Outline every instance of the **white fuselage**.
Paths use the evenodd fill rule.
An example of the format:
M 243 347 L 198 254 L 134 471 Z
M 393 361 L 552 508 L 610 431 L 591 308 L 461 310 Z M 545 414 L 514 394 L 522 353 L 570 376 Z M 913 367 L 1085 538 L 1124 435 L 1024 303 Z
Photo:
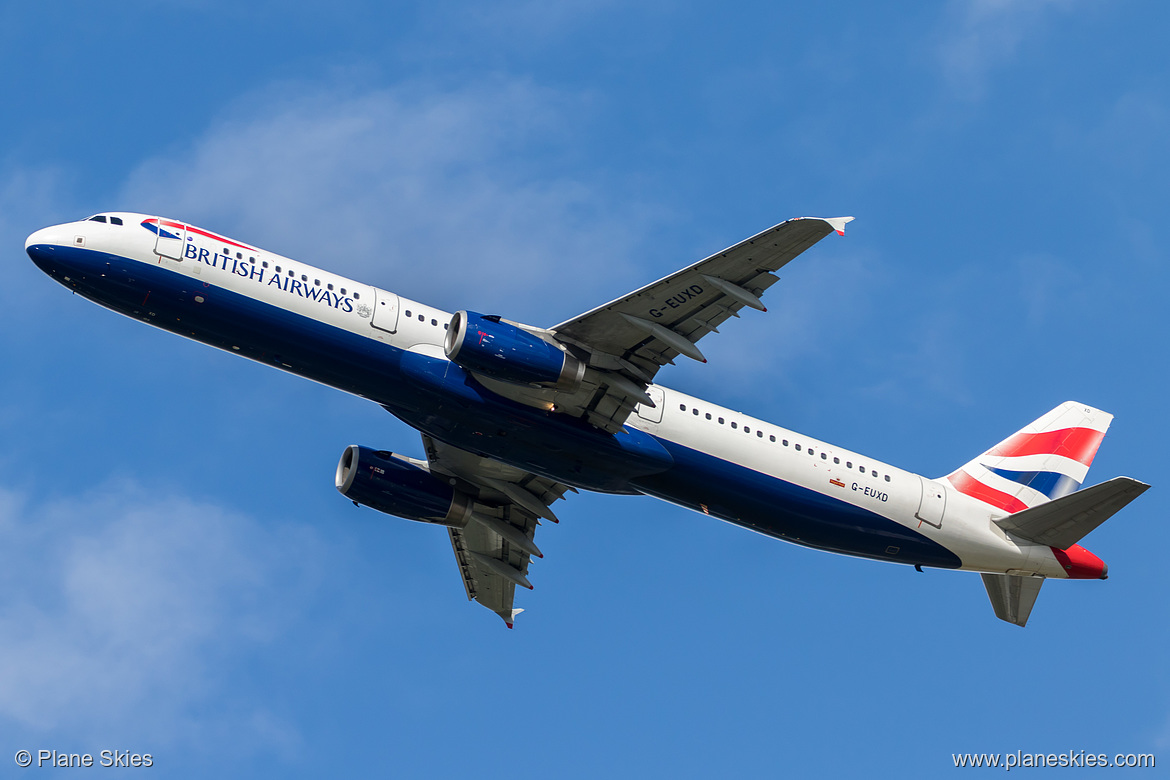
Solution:
M 331 379 L 335 375 L 301 368 L 311 358 L 258 345 L 256 326 L 232 330 L 234 312 L 254 323 L 262 311 L 295 315 L 301 341 L 316 328 L 335 341 L 345 338 L 351 350 L 354 336 L 368 341 L 372 356 L 380 345 L 445 362 L 443 343 L 451 313 L 182 223 L 159 219 L 157 228 L 177 240 L 143 229 L 150 216 L 111 212 L 123 225 L 85 221 L 55 226 L 32 234 L 26 245 L 35 262 L 59 281 L 118 312 L 370 398 L 360 386 Z M 661 401 L 655 408 L 639 407 L 626 426 L 658 439 L 669 452 L 693 459 L 695 470 L 714 463 L 745 486 L 757 477 L 780 495 L 796 495 L 809 506 L 824 506 L 840 515 L 841 544 L 810 540 L 779 526 L 766 528 L 747 517 L 746 504 L 714 496 L 709 500 L 666 477 L 632 482 L 634 489 L 797 543 L 881 559 L 881 548 L 855 553 L 849 545 L 850 517 L 879 517 L 954 555 L 961 570 L 1060 577 L 1068 576 L 1050 548 L 1010 536 L 993 521 L 1005 513 L 954 489 L 946 480 L 927 479 L 882 462 L 656 384 L 647 391 Z M 915 563 L 899 556 L 899 545 L 890 543 L 889 561 Z M 141 300 L 126 291 L 142 286 Z

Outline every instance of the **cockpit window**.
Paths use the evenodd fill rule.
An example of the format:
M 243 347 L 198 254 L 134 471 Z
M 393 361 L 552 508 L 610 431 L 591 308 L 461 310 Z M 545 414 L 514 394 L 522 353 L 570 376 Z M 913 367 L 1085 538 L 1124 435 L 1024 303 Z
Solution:
M 105 215 L 92 216 L 88 221 L 93 221 L 102 223 L 106 223 L 107 219 Z
M 112 215 L 109 219 L 110 224 L 122 226 L 123 224 L 123 219 Z

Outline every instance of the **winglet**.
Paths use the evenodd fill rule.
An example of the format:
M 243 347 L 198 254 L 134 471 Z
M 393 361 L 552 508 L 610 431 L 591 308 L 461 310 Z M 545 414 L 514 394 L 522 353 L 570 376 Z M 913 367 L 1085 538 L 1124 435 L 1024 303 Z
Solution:
M 526 610 L 522 608 L 518 608 L 511 611 L 510 616 L 506 617 L 501 613 L 499 613 L 504 619 L 508 629 L 513 629 L 516 616 Z
M 834 230 L 837 234 L 843 236 L 845 232 L 845 225 L 854 220 L 854 217 L 848 216 L 849 217 L 824 218 L 824 221 L 828 223 Z

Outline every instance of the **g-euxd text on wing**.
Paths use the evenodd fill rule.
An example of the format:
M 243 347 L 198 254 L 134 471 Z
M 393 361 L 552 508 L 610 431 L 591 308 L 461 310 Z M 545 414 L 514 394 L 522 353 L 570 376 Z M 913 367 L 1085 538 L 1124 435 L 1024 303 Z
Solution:
M 523 610 L 513 608 L 516 585 L 532 589 L 528 574 L 531 557 L 544 557 L 534 542 L 535 530 L 541 519 L 559 522 L 549 506 L 571 488 L 556 482 L 444 443 L 424 434 L 423 441 L 431 474 L 450 479 L 460 492 L 469 498 L 468 522 L 461 527 L 448 526 L 450 539 L 468 599 L 476 601 L 499 615 L 511 629 L 516 615 Z
M 832 232 L 844 235 L 844 227 L 853 217 L 825 218 L 805 217 L 788 220 L 649 285 L 549 329 L 548 335 L 577 353 L 589 370 L 581 387 L 573 394 L 559 393 L 553 401 L 557 411 L 583 417 L 602 430 L 617 432 L 637 404 L 655 405 L 645 391 L 659 369 L 680 355 L 706 362 L 696 343 L 746 306 L 766 312 L 761 299 L 763 292 L 779 279 L 773 273 Z

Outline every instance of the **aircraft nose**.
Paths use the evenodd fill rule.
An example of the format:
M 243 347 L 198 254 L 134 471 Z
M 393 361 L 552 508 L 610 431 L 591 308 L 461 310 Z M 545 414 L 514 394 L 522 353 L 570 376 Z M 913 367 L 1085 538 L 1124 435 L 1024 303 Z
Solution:
M 29 252 L 33 246 L 46 243 L 50 243 L 47 239 L 53 228 L 44 228 L 30 234 L 26 240 L 25 245 L 26 252 Z
M 44 228 L 36 231 L 27 237 L 25 244 L 25 249 L 31 260 L 40 268 L 47 273 L 52 273 L 54 267 L 64 260 L 69 247 L 74 246 L 75 238 L 67 225 L 58 225 Z
M 52 246 L 60 246 L 66 244 L 66 237 L 61 226 L 50 226 L 36 231 L 28 236 L 25 243 L 25 249 L 31 256 L 35 247 Z

